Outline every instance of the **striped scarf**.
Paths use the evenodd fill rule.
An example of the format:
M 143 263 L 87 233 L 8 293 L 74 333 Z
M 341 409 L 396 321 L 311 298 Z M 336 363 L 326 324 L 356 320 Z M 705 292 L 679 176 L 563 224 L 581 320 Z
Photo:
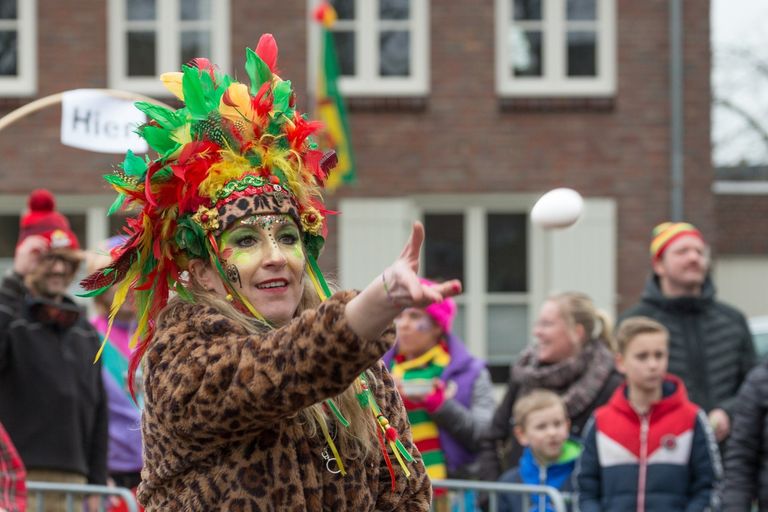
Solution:
M 414 442 L 422 455 L 424 464 L 430 479 L 443 479 L 447 477 L 447 470 L 445 456 L 440 443 L 438 428 L 431 418 L 428 412 L 419 404 L 406 401 L 407 416 L 410 422 Z M 400 357 L 395 357 L 392 362 L 391 374 L 402 381 L 415 380 L 433 380 L 441 376 L 444 369 L 450 362 L 450 356 L 444 344 L 440 343 L 419 357 L 409 360 L 405 360 Z

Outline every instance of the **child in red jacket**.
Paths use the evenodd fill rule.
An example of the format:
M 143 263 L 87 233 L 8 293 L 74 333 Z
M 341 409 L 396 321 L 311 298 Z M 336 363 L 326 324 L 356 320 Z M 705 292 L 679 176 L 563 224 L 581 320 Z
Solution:
M 22 462 L 10 438 L 0 422 L 0 512 L 24 512 L 26 509 L 26 487 L 25 483 L 26 473 Z
M 616 336 L 618 344 L 617 367 L 626 377 L 626 384 L 618 388 L 608 403 L 596 410 L 585 431 L 583 454 L 577 470 L 577 485 L 581 512 L 639 511 L 684 512 L 719 510 L 717 487 L 721 471 L 718 450 L 704 411 L 688 400 L 683 381 L 667 372 L 669 335 L 665 327 L 650 318 L 632 316 L 621 323 Z

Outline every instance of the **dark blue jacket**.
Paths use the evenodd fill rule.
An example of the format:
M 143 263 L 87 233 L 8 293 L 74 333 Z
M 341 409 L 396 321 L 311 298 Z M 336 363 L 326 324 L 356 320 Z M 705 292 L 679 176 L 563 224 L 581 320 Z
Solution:
M 663 386 L 663 398 L 652 405 L 648 413 L 641 416 L 629 404 L 626 384 L 617 389 L 608 404 L 598 409 L 586 428 L 584 440 L 584 451 L 576 472 L 579 504 L 581 512 L 631 511 L 688 512 L 719 509 L 718 481 L 721 473 L 719 453 L 705 414 L 699 407 L 689 401 L 682 380 L 668 374 Z
M 580 444 L 573 439 L 567 441 L 564 446 L 561 457 L 557 462 L 545 467 L 540 466 L 530 449 L 526 446 L 520 459 L 520 466 L 507 471 L 500 476 L 499 482 L 535 485 L 547 485 L 555 488 L 563 492 L 571 492 L 571 476 L 582 449 Z M 507 493 L 499 495 L 498 512 L 524 512 L 521 494 Z M 551 501 L 544 495 L 532 495 L 530 499 L 530 512 L 550 512 L 554 510 Z

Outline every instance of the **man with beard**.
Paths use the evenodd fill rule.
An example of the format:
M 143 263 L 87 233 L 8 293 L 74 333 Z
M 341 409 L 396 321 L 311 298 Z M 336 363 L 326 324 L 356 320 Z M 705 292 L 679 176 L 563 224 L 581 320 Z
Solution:
M 746 320 L 738 310 L 715 299 L 715 288 L 709 274 L 710 262 L 710 250 L 699 230 L 689 223 L 665 222 L 655 227 L 650 249 L 653 273 L 647 282 L 639 303 L 623 313 L 621 319 L 633 316 L 648 316 L 662 323 L 670 332 L 669 372 L 682 378 L 692 401 L 706 411 L 718 442 L 722 441 L 729 435 L 731 415 L 738 389 L 756 361 L 754 345 Z
M 100 338 L 81 310 L 65 293 L 74 278 L 81 259 L 78 241 L 66 218 L 55 210 L 54 198 L 46 189 L 34 190 L 28 199 L 29 209 L 22 217 L 12 270 L 0 283 L 0 417 L 28 470 L 28 480 L 78 484 L 106 484 L 107 411 L 100 364 L 92 364 L 100 343 Z M 66 510 L 64 496 L 46 496 L 44 511 Z M 30 498 L 29 510 L 37 510 L 33 494 Z

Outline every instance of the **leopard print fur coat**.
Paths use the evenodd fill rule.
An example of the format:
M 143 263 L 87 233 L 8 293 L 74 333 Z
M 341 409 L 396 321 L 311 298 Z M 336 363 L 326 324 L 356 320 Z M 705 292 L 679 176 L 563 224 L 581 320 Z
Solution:
M 208 306 L 186 304 L 176 308 L 163 318 L 146 358 L 145 381 L 146 404 L 142 424 L 145 463 L 138 497 L 147 512 L 194 511 L 429 511 L 432 488 L 418 452 L 413 443 L 406 413 L 392 380 L 379 358 L 392 345 L 392 332 L 376 340 L 362 340 L 347 325 L 343 309 L 355 292 L 339 292 L 314 310 L 306 311 L 285 327 L 260 335 L 252 335 Z M 326 446 L 323 436 L 307 438 L 296 411 L 343 392 L 363 370 L 371 367 L 376 378 L 372 388 L 378 403 L 415 459 L 409 466 L 412 476 L 407 479 L 395 461 L 396 487 L 392 492 L 389 472 L 378 449 L 366 460 L 345 460 L 347 475 L 329 473 L 321 454 Z

